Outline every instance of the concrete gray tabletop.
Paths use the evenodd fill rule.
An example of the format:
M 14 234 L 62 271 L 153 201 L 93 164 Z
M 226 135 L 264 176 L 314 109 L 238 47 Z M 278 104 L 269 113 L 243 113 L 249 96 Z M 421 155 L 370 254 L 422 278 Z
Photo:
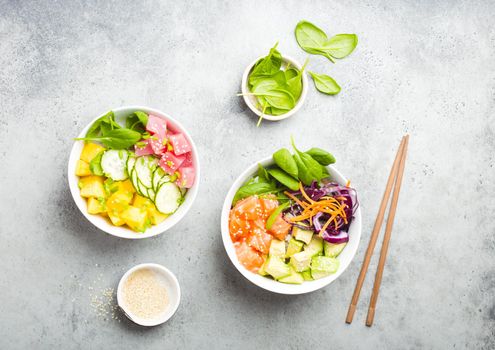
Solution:
M 174 349 L 256 349 L 399 349 L 495 349 L 495 157 L 495 29 L 493 25 L 494 1 L 244 1 L 190 1 L 0 1 L 0 238 L 0 349 Z M 364 222 L 360 249 L 348 270 L 330 286 L 305 296 L 283 296 L 264 291 L 245 280 L 227 258 L 220 236 L 220 207 L 233 180 L 249 165 L 288 143 L 292 133 L 301 147 L 319 146 L 335 153 L 338 169 L 351 179 L 359 194 Z M 133 241 L 114 238 L 93 227 L 76 208 L 67 185 L 67 161 L 73 138 L 93 117 L 116 106 L 139 104 L 161 109 L 184 123 L 200 149 L 202 178 L 198 198 L 188 215 L 170 231 L 152 239 Z M 343 88 L 338 96 L 321 95 L 311 86 L 305 105 L 293 118 L 256 127 L 256 119 L 237 95 L 244 66 L 278 42 L 280 51 L 303 62 L 307 55 L 297 45 L 293 32 L 297 21 L 307 18 L 331 33 L 358 33 L 359 45 L 351 56 L 334 64 L 322 57 L 311 56 L 309 69 L 333 76 Z M 375 253 L 352 326 L 343 322 L 396 149 L 404 133 L 410 133 L 409 155 L 374 325 L 368 329 L 364 324 L 380 243 Z M 125 270 L 143 261 L 161 263 L 176 273 L 184 295 L 178 311 L 168 323 L 148 330 L 132 324 L 114 308 L 114 288 Z

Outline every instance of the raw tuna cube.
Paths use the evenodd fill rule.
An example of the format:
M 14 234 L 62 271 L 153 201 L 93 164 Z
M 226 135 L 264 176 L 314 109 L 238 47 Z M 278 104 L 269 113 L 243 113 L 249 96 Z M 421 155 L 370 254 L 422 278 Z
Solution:
M 177 156 L 172 153 L 172 152 L 167 152 L 163 154 L 161 160 L 160 158 L 159 164 L 167 173 L 172 174 L 180 167 L 183 162 L 184 162 L 185 158 L 184 156 Z
M 184 155 L 185 157 L 185 159 L 182 165 L 182 167 L 188 167 L 193 166 L 192 154 L 193 153 L 189 152 Z
M 191 147 L 185 137 L 182 133 L 178 133 L 178 134 L 169 135 L 169 141 L 173 147 L 173 152 L 177 155 L 181 155 L 191 151 Z
M 163 141 L 157 137 L 155 139 L 154 137 L 149 139 L 149 143 L 155 155 L 162 155 L 166 150 L 166 146 L 163 145 Z
M 141 140 L 141 144 L 142 142 L 144 146 L 141 147 L 136 144 L 134 147 L 136 156 L 140 156 L 149 155 L 153 154 L 154 152 L 149 142 L 149 139 L 145 140 Z
M 167 127 L 166 122 L 165 120 L 159 117 L 150 114 L 148 117 L 148 121 L 146 126 L 146 130 L 153 134 L 154 134 L 161 140 L 165 139 Z
M 184 188 L 190 188 L 193 186 L 195 178 L 195 169 L 192 167 L 182 167 L 178 170 L 179 172 L 179 176 L 177 181 L 176 182 L 179 187 Z

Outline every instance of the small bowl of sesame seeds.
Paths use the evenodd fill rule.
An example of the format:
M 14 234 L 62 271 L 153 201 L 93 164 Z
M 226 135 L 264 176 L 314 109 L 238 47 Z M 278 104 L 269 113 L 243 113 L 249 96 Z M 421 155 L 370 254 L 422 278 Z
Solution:
M 181 293 L 179 284 L 175 275 L 169 270 L 162 265 L 151 263 L 137 265 L 126 272 L 120 280 L 117 291 L 117 301 L 119 306 L 128 318 L 137 324 L 144 326 L 156 326 L 165 322 L 173 316 L 179 306 Z

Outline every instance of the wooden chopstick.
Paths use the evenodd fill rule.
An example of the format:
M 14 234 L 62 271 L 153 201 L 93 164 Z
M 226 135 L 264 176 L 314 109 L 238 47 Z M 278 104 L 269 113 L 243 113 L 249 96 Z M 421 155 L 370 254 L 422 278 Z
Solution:
M 402 156 L 406 137 L 403 137 L 398 150 L 390 173 L 387 182 L 386 187 L 379 210 L 365 255 L 365 256 L 355 288 L 348 311 L 346 319 L 346 323 L 350 324 L 352 322 L 360 294 L 369 265 L 376 243 L 381 227 L 392 188 L 394 183 Z
M 381 283 L 388 249 L 398 201 L 401 184 L 403 176 L 407 153 L 409 135 L 406 135 L 403 152 L 400 163 L 395 185 L 388 217 L 386 227 L 384 238 L 381 249 L 379 262 L 376 274 L 372 293 L 366 321 L 366 324 L 369 328 L 373 323 L 374 315 L 380 287 Z

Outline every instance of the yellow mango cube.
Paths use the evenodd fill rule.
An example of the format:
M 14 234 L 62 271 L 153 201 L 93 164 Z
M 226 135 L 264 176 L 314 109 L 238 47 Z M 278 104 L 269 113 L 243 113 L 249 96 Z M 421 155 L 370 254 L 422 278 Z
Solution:
M 121 216 L 125 221 L 125 222 L 132 230 L 140 232 L 144 232 L 149 225 L 149 221 L 146 210 L 144 208 L 140 208 L 132 206 L 130 206 L 122 212 Z
M 108 198 L 106 202 L 107 212 L 109 217 L 111 221 L 114 225 L 119 226 L 125 224 L 125 220 L 121 216 L 122 212 L 126 210 L 131 202 L 133 197 L 132 193 L 121 191 L 117 191 Z
M 88 176 L 92 174 L 90 170 L 89 164 L 82 160 L 78 160 L 76 164 L 76 168 L 75 175 L 78 176 Z
M 114 209 L 110 210 L 110 208 L 107 212 L 108 216 L 110 219 L 113 225 L 117 226 L 121 226 L 125 224 L 125 220 L 124 219 L 120 217 L 120 213 L 116 210 Z
M 89 197 L 87 203 L 87 210 L 89 214 L 95 214 L 104 213 L 106 210 L 106 206 L 104 201 L 100 199 L 97 199 L 93 197 Z
M 86 176 L 81 178 L 79 182 L 80 191 L 80 195 L 86 198 L 90 197 L 99 198 L 105 198 L 106 194 L 103 184 L 104 178 L 99 176 L 95 176 L 91 175 L 92 176 Z
M 80 159 L 84 161 L 89 164 L 94 157 L 99 153 L 105 149 L 104 147 L 98 144 L 90 142 L 85 143 L 85 144 L 81 153 Z
M 153 202 L 147 198 L 144 197 L 137 194 L 134 196 L 133 205 L 139 208 L 145 208 L 145 209 L 151 206 L 154 206 Z
M 147 209 L 151 224 L 155 225 L 159 224 L 165 220 L 168 216 L 168 215 L 160 213 L 156 208 L 153 204 L 153 207 Z
M 159 212 L 156 208 L 155 204 L 149 199 L 136 194 L 134 198 L 133 205 L 139 208 L 143 208 L 146 209 L 148 216 L 150 220 L 151 224 L 156 225 L 164 221 L 168 216 Z

